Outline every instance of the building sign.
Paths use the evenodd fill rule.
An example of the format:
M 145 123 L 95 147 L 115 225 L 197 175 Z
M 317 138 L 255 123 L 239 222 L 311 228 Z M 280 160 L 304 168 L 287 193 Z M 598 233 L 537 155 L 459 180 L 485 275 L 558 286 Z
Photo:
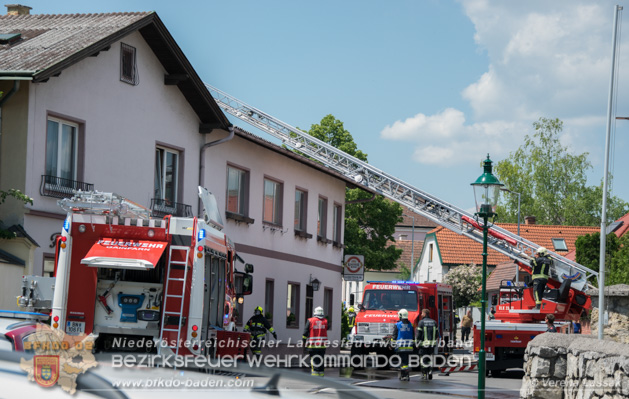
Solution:
M 346 255 L 344 261 L 344 281 L 364 281 L 364 255 Z

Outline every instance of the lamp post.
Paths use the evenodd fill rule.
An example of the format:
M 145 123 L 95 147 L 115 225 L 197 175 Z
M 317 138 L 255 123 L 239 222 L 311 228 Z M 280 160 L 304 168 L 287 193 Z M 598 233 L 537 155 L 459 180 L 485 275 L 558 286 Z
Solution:
M 411 259 L 411 265 L 410 274 L 412 280 L 414 277 L 414 266 L 415 268 L 414 259 L 414 243 L 415 223 L 415 217 L 412 215 L 403 214 L 403 216 L 411 217 L 412 219 L 412 238 Z
M 513 191 L 505 187 L 501 187 L 500 190 L 506 192 L 512 193 L 513 194 L 517 194 L 518 198 L 518 210 L 517 229 L 517 235 L 520 236 L 520 226 L 521 204 L 521 193 Z M 519 277 L 520 271 L 519 266 L 516 262 L 516 285 L 519 281 Z
M 485 331 L 486 294 L 487 254 L 488 220 L 495 215 L 494 211 L 498 200 L 501 184 L 497 178 L 492 173 L 492 163 L 488 154 L 486 159 L 483 164 L 484 172 L 472 185 L 474 189 L 477 213 L 475 214 L 483 219 L 483 254 L 481 312 L 481 329 L 479 357 L 478 363 L 479 367 L 478 376 L 478 398 L 483 399 L 485 398 Z

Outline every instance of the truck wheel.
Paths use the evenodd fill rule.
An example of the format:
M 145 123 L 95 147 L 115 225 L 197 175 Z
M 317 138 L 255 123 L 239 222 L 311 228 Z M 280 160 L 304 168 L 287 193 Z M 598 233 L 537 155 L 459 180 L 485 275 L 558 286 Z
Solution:
M 360 346 L 352 345 L 350 349 L 351 359 L 354 359 L 354 355 L 362 358 L 359 360 L 358 359 L 354 360 L 349 364 L 353 364 L 352 365 L 356 364 L 356 366 L 353 366 L 355 370 L 359 370 L 364 369 L 364 365 L 363 363 L 365 360 L 361 357 L 367 353 L 364 348 Z

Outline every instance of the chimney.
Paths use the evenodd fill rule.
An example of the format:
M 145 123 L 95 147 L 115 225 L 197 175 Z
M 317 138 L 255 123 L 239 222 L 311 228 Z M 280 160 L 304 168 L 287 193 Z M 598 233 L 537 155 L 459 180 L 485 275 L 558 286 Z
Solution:
M 525 225 L 532 225 L 536 224 L 536 217 L 534 216 L 527 216 L 523 219 L 525 219 Z
M 8 4 L 4 6 L 7 7 L 7 15 L 29 15 L 32 8 L 28 6 L 17 4 Z

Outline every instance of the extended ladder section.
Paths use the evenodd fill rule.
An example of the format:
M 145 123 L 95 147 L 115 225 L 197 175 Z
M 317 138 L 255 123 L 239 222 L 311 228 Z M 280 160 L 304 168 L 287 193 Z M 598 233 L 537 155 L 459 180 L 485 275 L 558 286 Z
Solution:
M 79 191 L 75 192 L 72 198 L 65 198 L 58 201 L 58 205 L 67 212 L 82 213 L 99 215 L 118 216 L 122 218 L 150 219 L 151 211 L 144 207 L 117 194 L 95 191 Z
M 206 86 L 218 104 L 224 111 L 281 140 L 283 144 L 315 160 L 375 192 L 403 205 L 438 224 L 478 242 L 483 243 L 482 223 L 476 220 L 474 216 L 458 208 L 408 184 L 348 154 L 257 109 L 246 104 L 218 89 L 206 84 Z M 522 264 L 528 264 L 538 245 L 506 230 L 494 225 L 489 229 L 488 246 Z M 584 290 L 588 284 L 587 279 L 599 273 L 555 253 L 549 252 L 554 261 L 554 267 L 551 271 L 551 278 L 561 282 L 566 279 L 572 280 L 571 286 L 578 290 Z
M 175 355 L 179 354 L 181 331 L 184 321 L 183 315 L 188 267 L 188 257 L 190 248 L 186 246 L 170 246 L 169 253 L 169 261 L 164 296 L 162 317 L 160 335 L 160 350 L 166 347 L 172 349 Z M 165 339 L 169 344 L 161 346 Z

